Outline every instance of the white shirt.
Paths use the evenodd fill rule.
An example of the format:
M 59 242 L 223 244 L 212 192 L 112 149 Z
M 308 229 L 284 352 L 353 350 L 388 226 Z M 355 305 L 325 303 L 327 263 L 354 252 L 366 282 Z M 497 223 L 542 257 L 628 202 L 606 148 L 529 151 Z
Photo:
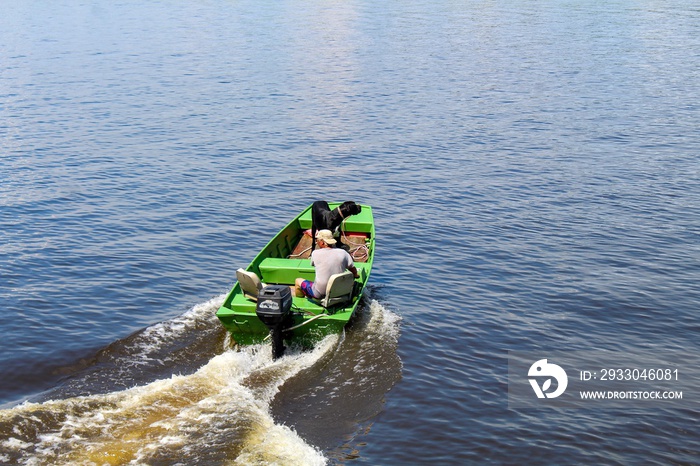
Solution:
M 316 267 L 315 278 L 312 289 L 315 297 L 321 298 L 325 296 L 328 282 L 331 276 L 343 272 L 354 264 L 352 257 L 343 249 L 337 248 L 320 248 L 313 251 L 311 257 L 311 264 Z

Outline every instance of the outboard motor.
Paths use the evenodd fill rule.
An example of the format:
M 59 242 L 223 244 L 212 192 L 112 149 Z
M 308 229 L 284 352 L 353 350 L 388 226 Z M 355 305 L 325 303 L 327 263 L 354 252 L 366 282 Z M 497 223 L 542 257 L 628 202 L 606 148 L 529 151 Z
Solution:
M 284 328 L 291 324 L 291 313 L 292 297 L 290 287 L 285 285 L 268 285 L 259 292 L 256 309 L 256 314 L 261 321 L 270 329 L 273 348 L 273 359 L 277 359 L 283 355 L 285 349 L 282 335 Z

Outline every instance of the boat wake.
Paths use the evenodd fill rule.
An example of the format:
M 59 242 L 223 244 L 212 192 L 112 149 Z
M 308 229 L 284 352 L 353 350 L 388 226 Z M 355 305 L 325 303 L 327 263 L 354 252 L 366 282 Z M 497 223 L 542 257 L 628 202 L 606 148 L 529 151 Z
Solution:
M 333 363 L 352 337 L 334 335 L 326 338 L 311 351 L 293 351 L 273 362 L 269 345 L 248 346 L 237 351 L 228 349 L 212 357 L 210 352 L 205 363 L 188 375 L 177 374 L 120 390 L 48 399 L 41 402 L 26 402 L 13 408 L 0 411 L 0 463 L 31 464 L 249 464 L 320 465 L 329 461 L 321 450 L 304 439 L 291 424 L 275 416 L 273 406 L 289 384 L 294 388 L 310 374 L 315 378 L 341 362 Z M 191 342 L 189 349 L 173 350 L 173 345 L 201 326 L 209 328 L 215 323 L 211 317 L 223 297 L 198 306 L 179 318 L 153 326 L 123 342 L 112 346 L 95 366 L 107 366 L 105 360 L 123 362 L 118 369 L 108 370 L 111 378 L 121 373 L 129 384 L 153 376 L 133 375 L 144 372 L 154 373 L 193 355 L 192 347 L 218 346 L 218 353 L 224 346 L 224 336 L 218 331 L 216 339 L 207 334 Z M 373 315 L 392 314 L 374 301 L 368 307 L 369 319 L 359 330 L 367 336 L 378 330 L 395 340 L 399 319 L 382 330 L 372 327 Z M 102 386 L 96 381 L 98 371 L 87 370 L 85 376 L 53 392 L 54 396 Z M 373 320 L 389 321 L 393 318 L 377 317 Z M 316 387 L 305 387 L 312 392 Z

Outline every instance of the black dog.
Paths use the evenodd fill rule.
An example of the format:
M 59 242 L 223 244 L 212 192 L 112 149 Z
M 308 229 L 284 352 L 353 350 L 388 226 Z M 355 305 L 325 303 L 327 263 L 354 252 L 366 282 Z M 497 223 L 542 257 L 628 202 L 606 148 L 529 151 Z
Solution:
M 315 238 L 317 230 L 327 229 L 334 233 L 341 224 L 344 219 L 351 215 L 355 215 L 361 213 L 361 206 L 352 201 L 348 201 L 344 202 L 332 211 L 326 201 L 317 201 L 312 204 L 312 238 Z M 312 251 L 314 250 L 315 244 L 315 240 L 312 243 Z

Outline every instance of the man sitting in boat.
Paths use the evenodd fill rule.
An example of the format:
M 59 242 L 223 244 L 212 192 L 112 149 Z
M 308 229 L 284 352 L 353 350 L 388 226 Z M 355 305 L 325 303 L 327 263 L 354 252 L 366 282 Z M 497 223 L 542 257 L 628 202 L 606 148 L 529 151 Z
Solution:
M 346 269 L 353 273 L 355 278 L 359 277 L 358 272 L 349 253 L 343 249 L 335 247 L 336 242 L 331 231 L 326 229 L 316 232 L 316 243 L 318 248 L 313 251 L 311 255 L 311 264 L 316 268 L 314 282 L 300 278 L 296 278 L 293 292 L 296 297 L 308 297 L 318 299 L 322 299 L 325 295 L 327 285 L 328 281 L 332 275 L 344 272 Z

